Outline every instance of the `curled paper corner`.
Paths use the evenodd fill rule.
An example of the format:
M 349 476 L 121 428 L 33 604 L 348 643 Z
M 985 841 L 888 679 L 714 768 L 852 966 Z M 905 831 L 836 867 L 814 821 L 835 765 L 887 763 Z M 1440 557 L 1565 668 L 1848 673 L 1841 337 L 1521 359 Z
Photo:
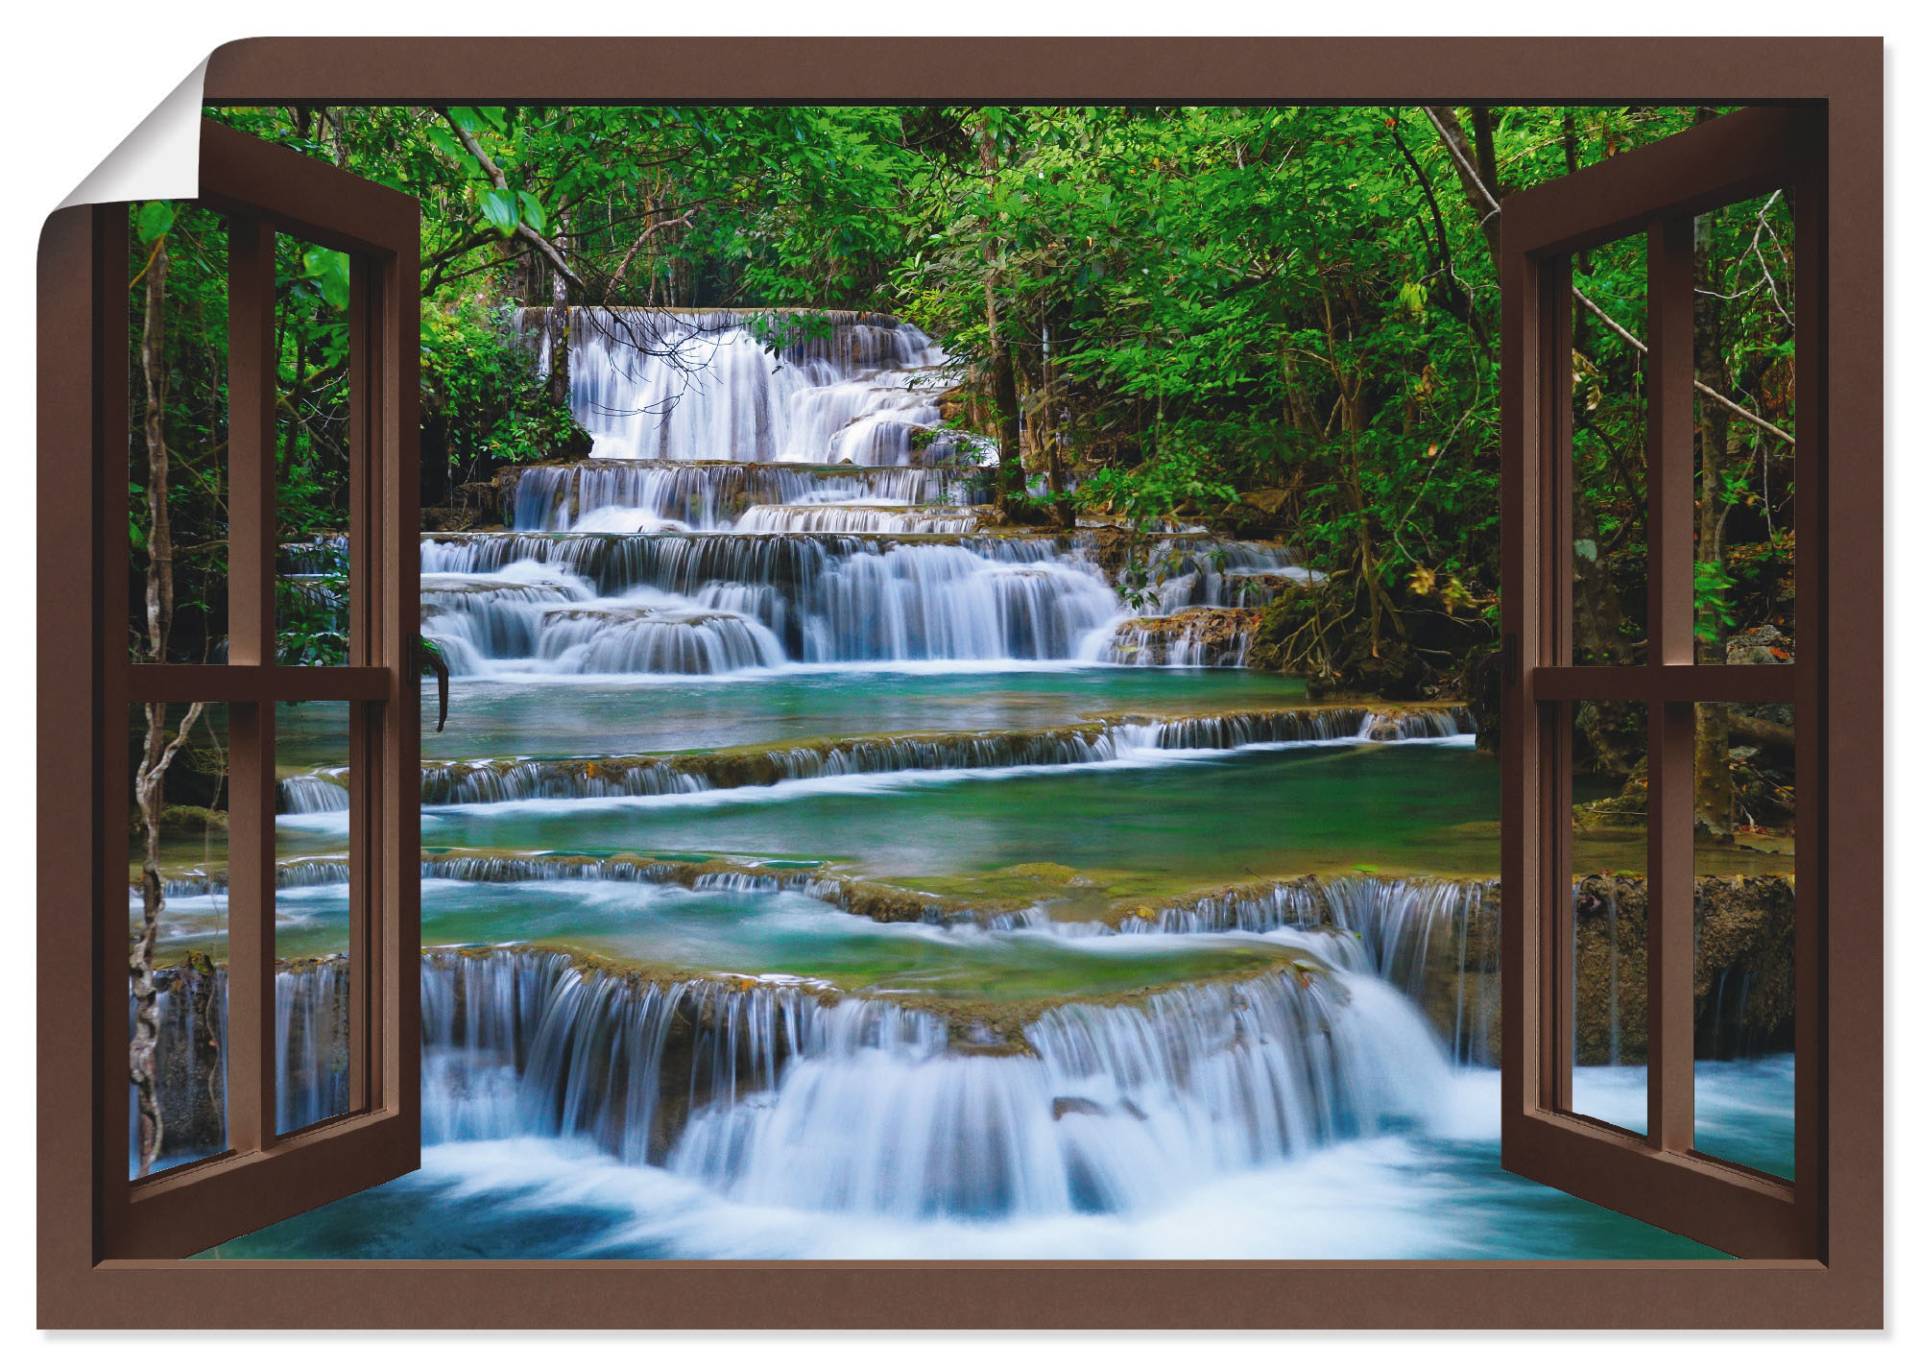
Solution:
M 166 199 L 194 199 L 199 193 L 200 114 L 208 59 L 204 59 L 166 98 L 162 100 L 58 206 L 62 209 L 80 205 Z

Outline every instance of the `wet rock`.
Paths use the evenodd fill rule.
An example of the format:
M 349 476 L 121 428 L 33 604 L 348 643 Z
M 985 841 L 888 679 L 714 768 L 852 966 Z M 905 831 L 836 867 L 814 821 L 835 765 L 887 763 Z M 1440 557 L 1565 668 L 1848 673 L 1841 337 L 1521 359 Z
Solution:
M 1128 619 L 1116 627 L 1104 655 L 1115 662 L 1153 665 L 1235 667 L 1246 664 L 1248 648 L 1259 623 L 1259 613 L 1253 609 L 1201 607 L 1162 616 L 1145 616 Z
M 1695 986 L 1696 1046 L 1701 1057 L 1745 1056 L 1792 1046 L 1794 883 L 1787 877 L 1698 878 L 1694 908 L 1696 945 Z M 1643 1063 L 1647 1060 L 1647 892 L 1644 878 L 1609 874 L 1584 877 L 1576 887 L 1575 1042 L 1580 1064 Z
M 1751 665 L 1768 665 L 1794 662 L 1793 641 L 1772 624 L 1764 624 L 1736 634 L 1725 643 L 1725 657 L 1728 664 Z

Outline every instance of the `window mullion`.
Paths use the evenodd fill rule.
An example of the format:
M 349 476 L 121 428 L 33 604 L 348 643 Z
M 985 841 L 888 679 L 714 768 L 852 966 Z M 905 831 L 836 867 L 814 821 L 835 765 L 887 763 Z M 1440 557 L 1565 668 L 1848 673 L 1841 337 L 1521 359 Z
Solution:
M 1533 698 L 1538 702 L 1636 701 L 1651 705 L 1674 702 L 1720 702 L 1738 704 L 1794 703 L 1799 699 L 1801 674 L 1799 664 L 1743 665 L 1654 664 L 1613 666 L 1545 666 L 1532 670 L 1530 681 Z
M 271 667 L 275 661 L 276 481 L 274 402 L 276 391 L 274 230 L 264 221 L 236 216 L 229 220 L 229 662 Z M 228 1111 L 231 1146 L 240 1153 L 268 1148 L 276 1137 L 275 1056 L 275 745 L 273 700 L 267 696 L 233 706 L 230 718 L 229 949 Z
M 359 1113 L 380 1096 L 381 1012 L 376 1007 L 377 988 L 382 979 L 373 929 L 378 917 L 375 851 L 378 847 L 381 813 L 377 799 L 386 708 L 355 704 L 349 712 L 348 1001 L 349 1109 Z M 365 667 L 372 656 L 371 637 L 379 606 L 375 586 L 381 546 L 375 527 L 380 482 L 371 430 L 381 407 L 372 376 L 373 338 L 378 334 L 377 293 L 371 287 L 374 265 L 358 252 L 350 261 L 349 336 L 348 663 Z
M 1649 353 L 1648 358 L 1648 667 L 1688 666 L 1694 662 L 1693 242 L 1691 216 L 1674 215 L 1652 224 L 1647 232 Z M 1694 1123 L 1693 990 L 1694 965 L 1693 900 L 1694 723 L 1692 702 L 1668 700 L 1648 705 L 1648 1139 L 1655 1146 L 1678 1153 L 1692 1148 Z
M 1572 810 L 1573 707 L 1560 705 L 1544 711 L 1541 757 L 1548 767 L 1543 792 L 1548 802 L 1547 855 L 1541 866 L 1548 882 L 1540 893 L 1550 918 L 1543 940 L 1542 980 L 1549 993 L 1540 1016 L 1545 1033 L 1541 1049 L 1543 1102 L 1556 1111 L 1572 1107 L 1575 1046 L 1575 911 L 1569 891 L 1572 884 L 1572 850 L 1569 836 Z M 1573 660 L 1573 576 L 1565 569 L 1571 562 L 1573 535 L 1572 501 L 1575 488 L 1573 457 L 1573 261 L 1563 254 L 1542 266 L 1544 364 L 1543 485 L 1553 491 L 1544 512 L 1551 590 L 1543 596 L 1543 638 L 1551 663 L 1570 666 Z
M 280 702 L 388 702 L 394 686 L 390 671 L 379 667 L 165 664 L 133 664 L 124 673 L 124 685 L 130 701 L 227 703 L 233 705 Z

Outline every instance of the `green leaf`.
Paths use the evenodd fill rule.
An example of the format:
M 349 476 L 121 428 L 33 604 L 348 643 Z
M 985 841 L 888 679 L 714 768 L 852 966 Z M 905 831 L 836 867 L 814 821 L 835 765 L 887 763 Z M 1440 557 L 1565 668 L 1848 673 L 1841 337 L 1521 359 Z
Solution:
M 457 138 L 446 128 L 436 124 L 428 128 L 426 135 L 429 141 L 437 148 L 456 161 L 472 170 L 477 170 L 477 164 Z
M 156 200 L 143 203 L 136 214 L 136 230 L 140 243 L 150 243 L 170 230 L 175 220 L 176 210 L 172 201 Z
M 1576 557 L 1591 562 L 1597 561 L 1597 543 L 1588 537 L 1574 540 L 1572 547 Z
M 543 208 L 534 196 L 523 190 L 518 193 L 518 199 L 522 220 L 536 232 L 544 232 L 546 228 L 546 221 Z
M 510 193 L 498 188 L 489 188 L 480 197 L 479 206 L 482 214 L 499 232 L 502 237 L 512 236 L 521 221 L 519 204 Z
M 344 312 L 349 306 L 351 295 L 351 260 L 344 252 L 322 247 L 313 247 L 304 254 L 303 261 L 307 278 L 315 283 L 328 307 Z

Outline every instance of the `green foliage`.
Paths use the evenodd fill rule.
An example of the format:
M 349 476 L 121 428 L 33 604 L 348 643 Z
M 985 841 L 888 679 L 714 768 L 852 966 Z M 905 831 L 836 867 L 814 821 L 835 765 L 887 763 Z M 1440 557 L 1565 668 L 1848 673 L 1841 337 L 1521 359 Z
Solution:
M 450 471 L 473 473 L 493 465 L 537 460 L 583 448 L 586 439 L 564 407 L 553 402 L 528 348 L 513 338 L 511 312 L 469 295 L 442 305 L 426 307 L 422 315 L 422 366 L 423 412 Z
M 168 453 L 167 508 L 173 552 L 174 615 L 167 658 L 176 662 L 208 659 L 225 629 L 227 548 L 225 513 L 226 482 L 227 258 L 224 225 L 218 216 L 195 206 L 152 200 L 131 208 L 132 244 L 127 265 L 129 321 L 129 538 L 132 575 L 130 637 L 136 656 L 146 653 L 145 579 L 149 570 L 152 527 L 149 494 L 154 488 L 146 437 L 148 396 L 143 364 L 150 287 L 158 279 L 163 286 L 160 422 Z
M 1732 602 L 1735 580 L 1723 565 L 1715 561 L 1696 561 L 1694 569 L 1695 635 L 1701 642 L 1710 643 L 1721 640 L 1735 628 L 1739 619 Z
M 143 245 L 148 244 L 165 235 L 171 228 L 176 220 L 177 208 L 171 201 L 149 201 L 138 206 L 134 214 L 135 240 Z
M 1426 110 L 1377 107 L 315 107 L 219 111 L 218 118 L 405 191 L 423 204 L 423 404 L 432 463 L 427 501 L 502 464 L 580 450 L 582 438 L 511 333 L 511 310 L 544 303 L 876 308 L 898 313 L 937 336 L 970 376 L 952 406 L 990 433 L 999 400 L 990 376 L 996 355 L 1010 363 L 1028 483 L 1012 500 L 1142 530 L 1200 521 L 1286 541 L 1340 596 L 1325 629 L 1362 633 L 1354 657 L 1452 658 L 1491 640 L 1498 620 L 1499 289 L 1488 218 Z M 1576 568 L 1615 597 L 1618 646 L 1645 640 L 1645 384 L 1639 352 L 1580 306 L 1574 309 Z M 1774 426 L 1792 432 L 1791 205 L 1778 195 L 1701 219 L 1702 327 L 1711 322 L 1730 395 Z M 1735 422 L 1704 505 L 1700 621 L 1716 634 L 1780 615 L 1791 594 L 1791 449 Z M 1506 195 L 1682 130 L 1700 116 L 1693 108 L 1505 108 L 1458 115 L 1496 193 Z M 306 422 L 285 456 L 294 506 L 319 525 L 338 510 L 325 478 L 333 442 L 324 402 L 339 358 L 328 330 L 348 287 L 344 265 L 310 252 L 288 276 L 283 372 Z M 1631 239 L 1579 255 L 1575 284 L 1619 325 L 1644 338 L 1644 241 Z M 806 312 L 760 316 L 761 341 L 779 351 L 821 324 Z M 166 213 L 146 205 L 135 225 L 142 244 L 169 232 Z

